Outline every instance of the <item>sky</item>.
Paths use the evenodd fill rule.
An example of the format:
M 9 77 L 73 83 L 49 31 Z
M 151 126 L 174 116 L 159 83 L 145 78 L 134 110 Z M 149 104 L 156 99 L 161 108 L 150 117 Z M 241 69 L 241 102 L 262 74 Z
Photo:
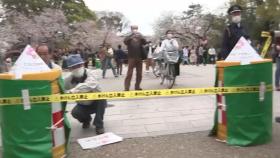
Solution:
M 196 4 L 198 3 L 202 5 L 205 11 L 215 13 L 219 13 L 226 12 L 226 10 L 221 10 L 221 8 L 225 8 L 225 5 L 228 0 L 221 0 L 217 1 L 209 0 L 191 0 L 193 1 L 187 0 L 84 0 L 86 4 L 91 10 L 96 11 L 118 11 L 123 13 L 128 19 L 131 23 L 139 26 L 139 31 L 146 35 L 153 35 L 153 25 L 158 18 L 164 13 L 169 12 L 181 12 L 187 10 L 189 4 Z

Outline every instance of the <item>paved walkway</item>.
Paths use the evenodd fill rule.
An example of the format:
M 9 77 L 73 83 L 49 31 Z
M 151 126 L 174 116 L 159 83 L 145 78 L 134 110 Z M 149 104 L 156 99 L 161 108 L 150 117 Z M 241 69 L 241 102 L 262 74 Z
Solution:
M 200 131 L 210 130 L 213 124 L 213 120 L 215 104 L 215 95 L 206 95 L 204 96 L 172 97 L 164 98 L 143 99 L 133 100 L 123 100 L 109 101 L 113 106 L 106 109 L 105 120 L 105 130 L 108 132 L 112 132 L 125 138 L 153 136 Z M 184 87 L 212 87 L 214 82 L 215 66 L 211 65 L 205 66 L 181 66 L 181 74 L 177 79 L 175 88 Z M 117 78 L 113 77 L 112 72 L 107 71 L 108 75 L 107 79 L 101 79 L 100 81 L 103 91 L 122 91 L 123 87 L 124 75 Z M 69 117 L 72 128 L 71 141 L 76 141 L 77 139 L 95 135 L 94 126 L 86 130 L 81 129 L 81 124 L 70 116 Z M 144 73 L 142 85 L 142 88 L 147 89 L 164 89 L 165 87 L 159 84 L 159 79 L 154 77 L 151 73 L 147 74 Z M 274 92 L 274 96 L 273 100 L 274 106 L 274 116 L 280 116 L 280 104 L 279 106 L 280 98 L 280 92 Z M 74 106 L 74 104 L 69 104 L 66 110 L 70 111 Z M 101 72 L 99 71 L 97 73 L 100 77 Z M 131 85 L 134 85 L 133 81 Z
M 125 138 L 153 136 L 200 131 L 210 130 L 213 124 L 214 111 L 215 105 L 215 95 L 206 95 L 204 96 L 172 97 L 164 98 L 129 100 L 113 101 L 109 101 L 109 104 L 113 104 L 113 107 L 106 108 L 105 121 L 105 130 L 108 132 L 112 132 Z M 215 67 L 212 64 L 207 66 L 181 66 L 181 75 L 176 82 L 176 88 L 183 87 L 212 87 L 214 82 Z M 123 84 L 124 76 L 115 79 L 108 70 L 108 78 L 101 80 L 101 84 L 104 91 L 119 91 L 123 90 Z M 81 129 L 81 125 L 70 116 L 73 129 L 72 132 L 72 141 L 76 141 L 76 139 L 95 135 L 94 126 L 86 130 Z M 157 79 L 151 74 L 144 74 L 142 87 L 145 89 L 163 89 L 164 87 L 159 84 L 159 79 Z M 275 103 L 279 103 L 279 92 L 274 92 L 274 115 L 280 115 L 280 105 Z M 69 111 L 75 105 L 71 105 L 67 107 Z

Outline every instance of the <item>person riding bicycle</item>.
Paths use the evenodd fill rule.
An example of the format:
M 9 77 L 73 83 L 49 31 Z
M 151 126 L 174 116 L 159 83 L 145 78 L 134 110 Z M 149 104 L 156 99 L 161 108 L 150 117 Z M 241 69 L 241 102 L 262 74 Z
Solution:
M 166 30 L 166 39 L 162 41 L 161 46 L 161 51 L 170 52 L 178 52 L 179 48 L 179 45 L 176 39 L 173 38 L 173 32 L 172 30 L 168 30 L 167 32 Z M 180 65 L 179 60 L 175 65 L 175 74 L 177 77 L 180 73 Z

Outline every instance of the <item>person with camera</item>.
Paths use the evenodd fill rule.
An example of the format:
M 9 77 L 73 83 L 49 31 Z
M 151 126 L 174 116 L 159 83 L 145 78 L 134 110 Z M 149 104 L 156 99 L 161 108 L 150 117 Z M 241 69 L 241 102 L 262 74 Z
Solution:
M 124 39 L 124 43 L 127 47 L 128 53 L 128 64 L 127 77 L 126 75 L 124 86 L 125 84 L 125 91 L 129 91 L 130 87 L 131 80 L 133 73 L 134 68 L 136 68 L 136 77 L 135 90 L 142 90 L 142 88 L 140 86 L 142 78 L 142 73 L 143 61 L 141 60 L 145 60 L 147 57 L 144 47 L 147 43 L 145 39 L 142 34 L 138 32 L 138 26 L 134 25 L 132 25 L 131 28 L 131 32 L 129 36 L 128 36 Z

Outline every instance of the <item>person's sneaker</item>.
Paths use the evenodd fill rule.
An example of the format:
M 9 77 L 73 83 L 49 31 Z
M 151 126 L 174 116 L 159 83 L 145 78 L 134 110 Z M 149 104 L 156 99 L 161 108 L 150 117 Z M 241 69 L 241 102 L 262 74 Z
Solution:
M 105 132 L 104 128 L 103 127 L 101 128 L 96 128 L 96 134 L 98 135 L 106 133 Z
M 83 130 L 84 129 L 88 129 L 90 126 L 90 122 L 84 122 L 82 125 Z
M 280 123 L 280 117 L 276 117 L 275 120 L 277 123 Z
M 144 90 L 141 88 L 135 88 L 135 90 Z

